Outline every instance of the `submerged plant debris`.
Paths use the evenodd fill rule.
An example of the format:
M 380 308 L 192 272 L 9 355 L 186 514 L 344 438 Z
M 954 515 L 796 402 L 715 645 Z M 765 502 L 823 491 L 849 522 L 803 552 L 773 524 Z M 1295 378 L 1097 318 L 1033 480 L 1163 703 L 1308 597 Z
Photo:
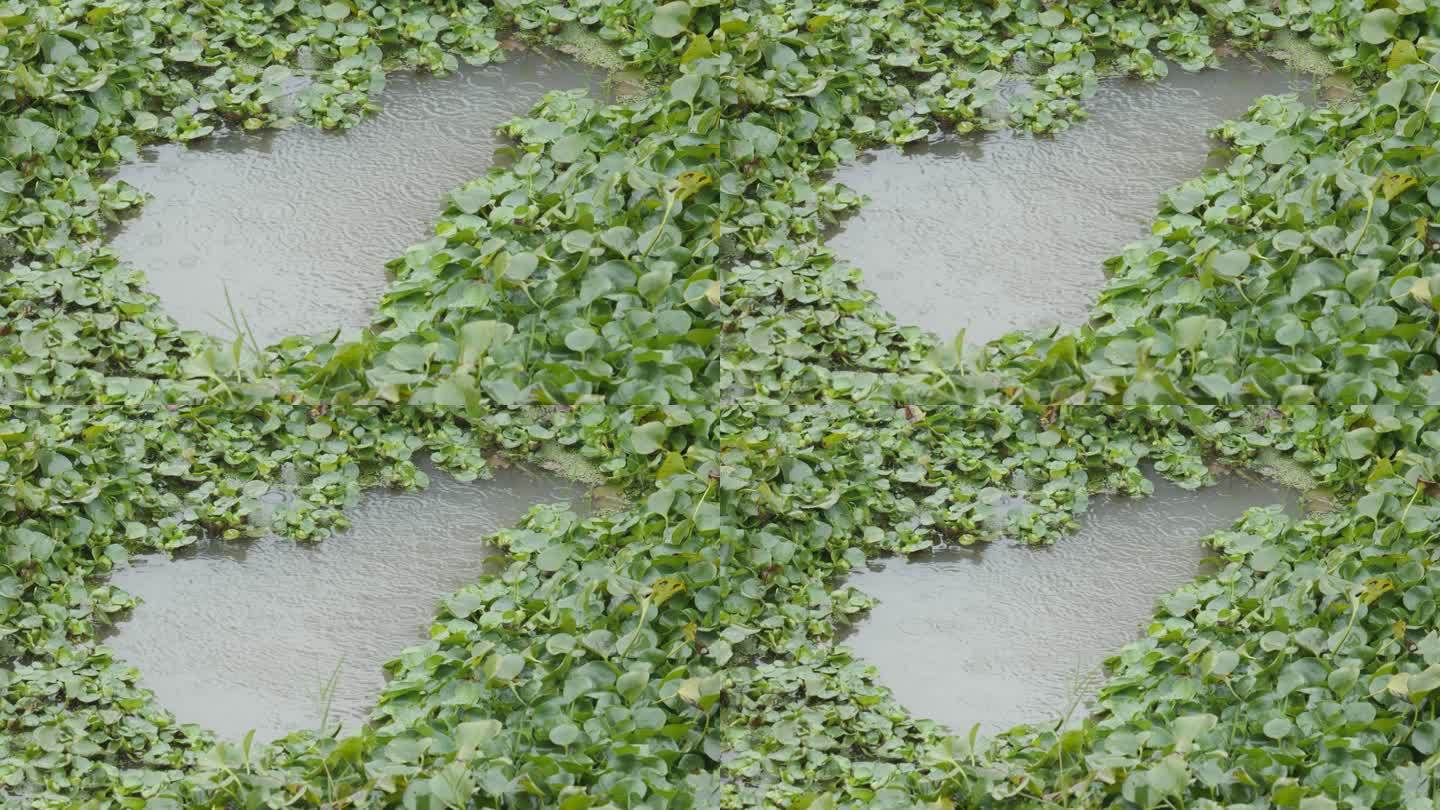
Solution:
M 1435 10 L 1423 3 L 919 2 L 765 4 L 727 0 L 460 3 L 453 0 L 0 0 L 0 251 L 0 538 L 0 804 L 42 807 L 864 807 L 1022 805 L 1432 807 L 1440 740 L 1435 554 L 1440 441 L 1432 219 L 1440 78 Z M 572 23 L 586 27 L 662 90 L 613 105 L 559 92 L 505 127 L 520 157 L 455 191 L 433 239 L 406 250 L 369 332 L 356 341 L 293 337 L 266 348 L 181 331 L 99 236 L 140 194 L 108 173 L 147 143 L 267 126 L 292 113 L 311 126 L 349 127 L 368 111 L 386 70 L 499 59 L 501 32 L 543 37 Z M 1297 32 L 1363 89 L 1354 102 L 1324 109 L 1272 96 L 1220 131 L 1232 160 L 1168 192 L 1147 237 L 1116 256 L 1090 325 L 966 347 L 894 323 L 818 239 L 856 200 L 826 177 L 865 148 L 996 126 L 1056 133 L 1080 119 L 1097 68 L 1149 78 L 1215 63 L 1214 42 L 1257 48 L 1277 31 Z M 605 475 L 624 505 L 586 519 L 544 508 L 500 537 L 509 566 L 447 597 L 424 642 L 402 653 L 366 729 L 346 737 L 298 733 L 271 745 L 225 743 L 175 720 L 95 636 L 132 599 L 104 577 L 126 555 L 255 534 L 260 495 L 287 480 L 297 496 L 274 524 L 295 540 L 318 540 L 340 527 L 363 486 L 421 484 L 412 456 L 422 448 L 458 476 L 483 476 L 493 452 L 525 457 L 555 447 Z M 1207 481 L 1209 460 L 1247 464 L 1264 451 L 1286 456 L 1335 495 L 1335 512 L 1304 521 L 1258 510 L 1211 540 L 1228 564 L 1163 599 L 1146 638 L 1117 653 L 1091 716 L 1072 728 L 1017 728 L 985 746 L 909 715 L 835 639 L 837 620 L 869 603 L 835 579 L 875 554 L 984 540 L 988 504 L 1001 494 L 1029 500 L 1007 532 L 1035 543 L 1060 539 L 1091 491 L 1143 492 L 1142 460 L 1189 486 Z M 1003 110 L 994 103 L 998 72 L 1024 62 L 1035 87 Z M 300 74 L 311 82 L 293 102 L 276 103 Z

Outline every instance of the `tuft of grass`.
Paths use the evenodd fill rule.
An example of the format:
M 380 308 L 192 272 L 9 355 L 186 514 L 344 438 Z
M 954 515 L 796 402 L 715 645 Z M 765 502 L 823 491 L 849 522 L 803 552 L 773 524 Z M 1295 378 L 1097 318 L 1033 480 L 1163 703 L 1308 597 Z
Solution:
M 334 696 L 338 686 L 342 667 L 344 662 L 342 658 L 336 665 L 333 671 L 322 685 L 319 698 L 319 721 L 317 729 L 317 733 L 322 736 L 326 736 L 326 730 L 330 722 Z

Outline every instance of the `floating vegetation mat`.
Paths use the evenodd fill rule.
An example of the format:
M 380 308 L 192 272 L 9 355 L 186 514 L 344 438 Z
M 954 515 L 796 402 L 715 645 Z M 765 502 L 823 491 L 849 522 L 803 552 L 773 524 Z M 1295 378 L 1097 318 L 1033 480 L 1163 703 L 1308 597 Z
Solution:
M 732 0 L 459 3 L 452 0 L 0 0 L 0 253 L 0 658 L 0 805 L 45 807 L 902 807 L 907 806 L 1432 807 L 1440 745 L 1436 551 L 1440 402 L 1433 222 L 1440 78 L 1435 10 L 1423 3 L 915 2 L 763 4 Z M 502 128 L 516 159 L 454 190 L 431 238 L 404 251 L 368 328 L 358 336 L 225 341 L 180 329 L 100 238 L 141 193 L 112 174 L 146 145 L 283 123 L 343 129 L 361 120 L 390 69 L 446 71 L 503 58 L 502 35 L 542 39 L 580 25 L 656 89 L 614 104 L 580 93 L 554 93 Z M 828 178 L 864 150 L 986 128 L 1055 133 L 1078 125 L 1101 68 L 1145 79 L 1216 64 L 1215 43 L 1258 49 L 1279 30 L 1298 33 L 1359 89 L 1353 102 L 1321 108 L 1295 97 L 1267 97 L 1219 129 L 1229 160 L 1165 192 L 1146 236 L 1104 264 L 1109 280 L 1084 326 L 968 345 L 897 325 L 819 238 L 860 200 Z M 356 733 L 231 742 L 177 722 L 96 633 L 135 600 L 105 577 L 127 555 L 261 534 L 268 527 L 295 541 L 324 541 L 365 486 L 417 487 L 419 451 L 462 479 L 487 475 L 490 458 L 560 453 L 606 479 L 616 505 L 587 518 L 543 508 L 495 538 L 506 554 L 498 569 L 446 597 L 423 642 L 399 654 L 367 724 Z M 1147 491 L 1142 462 L 1184 487 L 1210 482 L 1210 464 L 1253 465 L 1263 452 L 1286 459 L 1331 495 L 1333 512 L 1303 520 L 1258 510 L 1209 539 L 1223 565 L 1162 599 L 1145 637 L 1114 654 L 1090 715 L 1069 726 L 1018 727 L 984 743 L 913 718 L 836 639 L 837 626 L 870 602 L 838 579 L 877 555 L 984 541 L 996 497 L 1025 499 L 1004 530 L 1022 542 L 1063 542 L 1090 493 Z M 1023 63 L 1032 88 L 1000 100 L 1001 72 Z M 281 483 L 294 494 L 272 517 L 260 498 Z

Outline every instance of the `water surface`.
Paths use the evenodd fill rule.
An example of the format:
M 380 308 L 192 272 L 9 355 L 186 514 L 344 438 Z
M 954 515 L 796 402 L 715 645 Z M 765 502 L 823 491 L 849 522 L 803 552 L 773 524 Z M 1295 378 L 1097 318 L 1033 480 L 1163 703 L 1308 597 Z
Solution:
M 1234 59 L 1224 69 L 1191 74 L 1175 67 L 1164 81 L 1106 80 L 1086 105 L 1091 117 L 1054 137 L 1035 137 L 1006 132 L 948 137 L 908 150 L 890 149 L 869 154 L 837 173 L 837 180 L 872 198 L 828 243 L 844 257 L 859 266 L 883 305 L 903 323 L 916 324 L 947 339 L 965 327 L 969 343 L 988 341 L 1015 329 L 1083 323 L 1104 281 L 1102 262 L 1145 233 L 1164 190 L 1201 172 L 1217 144 L 1206 135 L 1217 123 L 1241 116 L 1258 96 L 1304 90 L 1305 83 L 1276 63 Z
M 881 602 L 846 641 L 860 656 L 877 666 L 882 680 L 917 715 L 937 720 L 962 734 L 979 722 L 983 732 L 997 732 L 1023 722 L 1046 722 L 1060 718 L 1073 701 L 1094 692 L 1103 660 L 1142 633 L 1159 597 L 1196 577 L 1207 554 L 1199 539 L 1230 524 L 1250 507 L 1281 503 L 1294 513 L 1297 499 L 1295 492 L 1231 477 L 1195 493 L 1158 480 L 1150 498 L 1102 498 L 1081 518 L 1082 530 L 1048 547 L 1028 547 L 1006 540 L 971 547 L 936 551 L 886 563 L 852 577 L 849 582 Z
M 288 336 L 366 325 L 388 282 L 384 264 L 432 233 L 447 192 L 487 171 L 502 140 L 493 132 L 499 124 L 529 111 L 547 90 L 586 88 L 598 95 L 604 75 L 596 69 L 536 52 L 516 52 L 505 63 L 463 68 L 446 78 L 404 73 L 391 75 L 378 99 L 382 110 L 342 134 L 302 126 L 256 133 L 231 132 L 186 146 L 171 143 L 146 150 L 140 162 L 121 167 L 118 176 L 153 196 L 134 219 L 127 221 L 111 242 L 118 253 L 146 272 L 150 288 L 180 325 L 225 337 L 233 335 L 225 292 L 264 344 Z
M 482 538 L 516 523 L 534 503 L 575 502 L 583 495 L 579 485 L 519 468 L 497 471 L 493 480 L 462 483 L 426 464 L 432 485 L 420 492 L 372 492 L 348 514 L 354 528 L 319 543 L 305 544 L 273 537 L 247 542 L 205 541 L 170 558 L 144 555 L 114 573 L 110 581 L 144 600 L 105 640 L 125 661 L 140 668 L 141 679 L 182 722 L 196 722 L 235 740 L 254 727 L 260 740 L 274 738 L 297 729 L 318 727 L 328 698 L 330 718 L 353 730 L 367 715 L 384 683 L 382 664 L 423 639 L 441 597 L 475 580 L 494 551 Z M 325 687 L 334 674 L 333 692 Z

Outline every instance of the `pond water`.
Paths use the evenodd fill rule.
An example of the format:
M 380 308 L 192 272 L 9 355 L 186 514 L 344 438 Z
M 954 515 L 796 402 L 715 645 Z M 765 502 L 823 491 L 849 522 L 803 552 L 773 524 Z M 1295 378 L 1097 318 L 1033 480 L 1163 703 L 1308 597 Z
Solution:
M 234 335 L 225 292 L 264 344 L 284 337 L 366 325 L 388 282 L 384 264 L 432 233 L 447 192 L 486 172 L 503 141 L 493 130 L 505 121 L 529 111 L 547 90 L 585 88 L 598 95 L 605 77 L 600 70 L 538 52 L 512 52 L 505 63 L 463 68 L 445 79 L 406 73 L 392 75 L 378 101 L 382 110 L 343 134 L 303 126 L 253 133 L 234 132 L 185 146 L 165 145 L 145 150 L 141 161 L 122 167 L 117 176 L 152 195 L 136 218 L 126 221 L 110 242 L 120 255 L 146 272 L 150 287 L 181 326 L 227 337 Z
M 1100 498 L 1083 518 L 1081 531 L 1051 546 L 1031 547 L 1005 540 L 964 548 L 945 549 L 886 562 L 852 577 L 849 582 L 880 602 L 845 641 L 857 654 L 878 667 L 881 679 L 916 715 L 936 719 L 962 735 L 978 722 L 983 733 L 999 732 L 1021 723 L 1059 720 L 1074 701 L 1094 693 L 1103 660 L 1140 635 L 1160 596 L 1195 578 L 1207 553 L 1199 539 L 1229 525 L 1249 507 L 1280 504 L 1297 513 L 1297 493 L 1231 476 L 1210 488 L 1190 492 L 1159 480 L 1150 498 Z
M 1087 104 L 1091 117 L 1055 137 L 1030 137 L 1007 132 L 945 137 L 912 149 L 875 151 L 837 172 L 836 179 L 872 199 L 828 243 L 864 271 L 867 285 L 902 323 L 916 324 L 947 339 L 965 327 L 967 344 L 979 344 L 1016 329 L 1083 323 L 1104 281 L 1102 262 L 1145 233 L 1164 190 L 1201 172 L 1217 144 L 1206 133 L 1221 121 L 1241 116 L 1258 96 L 1305 90 L 1307 83 L 1274 62 L 1233 59 L 1223 69 L 1192 74 L 1175 67 L 1164 81 L 1107 80 Z
M 491 480 L 462 483 L 425 463 L 432 485 L 419 492 L 373 492 L 347 514 L 354 528 L 319 543 L 304 544 L 272 537 L 246 542 L 206 541 L 176 554 L 173 560 L 157 555 L 140 556 L 112 575 L 111 582 L 144 600 L 104 641 L 141 673 L 141 679 L 181 721 L 198 723 L 225 737 L 239 739 L 253 727 L 259 740 L 271 739 L 298 729 L 319 727 L 328 702 L 328 719 L 352 730 L 365 719 L 384 683 L 383 663 L 422 640 L 441 597 L 475 580 L 495 551 L 483 538 L 516 523 L 534 503 L 576 502 L 584 495 L 582 486 L 521 468 L 499 469 Z

